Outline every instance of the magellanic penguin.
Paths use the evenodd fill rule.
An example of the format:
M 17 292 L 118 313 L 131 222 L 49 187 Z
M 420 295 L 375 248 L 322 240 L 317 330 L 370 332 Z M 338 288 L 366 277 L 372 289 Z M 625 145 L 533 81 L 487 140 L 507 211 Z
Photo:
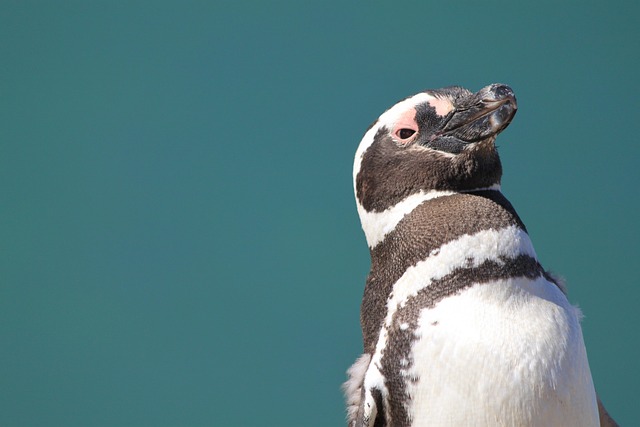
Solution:
M 502 167 L 494 142 L 497 135 L 509 125 L 518 107 L 511 87 L 496 83 L 473 93 L 459 86 L 426 91 L 400 101 L 379 117 L 366 132 L 356 152 L 353 175 L 357 207 L 371 255 L 371 270 L 366 282 L 361 310 L 364 353 L 350 369 L 345 387 L 349 427 L 460 426 L 582 426 L 615 425 L 598 402 L 592 380 L 580 324 L 581 312 L 568 302 L 563 284 L 542 268 L 523 223 L 500 189 Z

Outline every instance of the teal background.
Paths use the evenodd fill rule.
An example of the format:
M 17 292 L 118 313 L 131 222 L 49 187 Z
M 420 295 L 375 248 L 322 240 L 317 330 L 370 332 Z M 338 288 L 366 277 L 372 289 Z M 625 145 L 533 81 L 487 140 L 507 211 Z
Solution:
M 459 84 L 475 91 L 492 82 L 510 83 L 519 99 L 519 115 L 498 140 L 504 165 L 503 190 L 526 222 L 543 265 L 568 279 L 571 300 L 585 311 L 584 332 L 596 387 L 609 410 L 622 425 L 638 424 L 637 403 L 640 398 L 638 312 L 640 142 L 638 136 L 640 36 L 638 2 L 307 2 L 287 1 L 265 2 L 39 2 L 3 0 L 0 11 L 0 426 L 343 426 L 344 408 L 340 387 L 346 369 L 360 353 L 359 304 L 370 259 L 353 200 L 351 174 L 353 154 L 368 124 L 397 100 L 424 89 Z

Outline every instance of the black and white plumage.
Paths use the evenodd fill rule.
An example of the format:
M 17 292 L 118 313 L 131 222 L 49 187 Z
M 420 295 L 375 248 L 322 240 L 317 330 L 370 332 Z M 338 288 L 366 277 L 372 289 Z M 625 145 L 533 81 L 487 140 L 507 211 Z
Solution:
M 348 371 L 349 379 L 344 386 L 348 407 L 348 426 L 555 426 L 600 426 L 598 406 L 581 331 L 579 310 L 568 303 L 563 285 L 541 267 L 524 225 L 500 189 L 502 167 L 494 142 L 497 134 L 509 125 L 517 109 L 515 96 L 508 86 L 494 83 L 474 94 L 460 86 L 425 91 L 397 103 L 369 127 L 356 152 L 353 177 L 358 210 L 371 255 L 371 270 L 367 280 L 361 308 L 364 353 Z

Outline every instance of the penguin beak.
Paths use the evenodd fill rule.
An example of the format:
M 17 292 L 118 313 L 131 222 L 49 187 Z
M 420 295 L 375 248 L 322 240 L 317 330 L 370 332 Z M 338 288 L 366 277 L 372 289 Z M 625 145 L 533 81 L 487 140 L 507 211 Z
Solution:
M 492 84 L 465 98 L 455 100 L 454 110 L 450 113 L 450 117 L 442 129 L 434 137 L 452 137 L 468 144 L 488 139 L 495 136 L 507 127 L 513 118 L 517 110 L 517 104 L 515 96 L 512 90 L 509 86 L 501 84 Z

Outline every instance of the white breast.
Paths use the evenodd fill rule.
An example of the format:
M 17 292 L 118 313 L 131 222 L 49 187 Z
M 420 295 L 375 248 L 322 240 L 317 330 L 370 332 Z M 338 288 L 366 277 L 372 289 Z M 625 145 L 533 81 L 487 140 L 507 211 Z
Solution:
M 409 383 L 408 391 L 411 397 L 408 410 L 415 426 L 496 426 L 599 426 L 596 400 L 579 322 L 579 311 L 571 305 L 557 287 L 541 277 L 535 280 L 516 278 L 474 286 L 441 301 L 433 309 L 422 309 L 412 351 L 413 362 L 406 374 L 419 380 Z

